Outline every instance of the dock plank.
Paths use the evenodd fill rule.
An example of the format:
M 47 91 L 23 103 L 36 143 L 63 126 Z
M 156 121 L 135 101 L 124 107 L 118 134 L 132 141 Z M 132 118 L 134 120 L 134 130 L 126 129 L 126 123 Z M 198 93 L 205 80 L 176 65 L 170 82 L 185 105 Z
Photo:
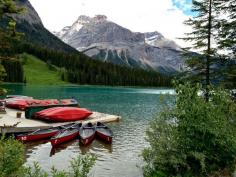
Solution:
M 0 132 L 1 134 L 14 133 L 18 133 L 25 132 L 34 131 L 38 129 L 42 129 L 64 125 L 69 123 L 71 122 L 51 123 L 45 122 L 40 120 L 32 119 L 26 119 L 23 111 L 19 111 L 11 109 L 6 109 L 6 114 L 0 114 Z M 84 124 L 88 122 L 95 123 L 99 121 L 105 123 L 118 121 L 122 118 L 120 116 L 107 114 L 98 112 L 93 112 L 93 113 L 88 119 L 81 121 L 77 121 L 75 122 L 80 122 Z M 16 116 L 17 112 L 21 112 L 21 118 L 17 118 Z

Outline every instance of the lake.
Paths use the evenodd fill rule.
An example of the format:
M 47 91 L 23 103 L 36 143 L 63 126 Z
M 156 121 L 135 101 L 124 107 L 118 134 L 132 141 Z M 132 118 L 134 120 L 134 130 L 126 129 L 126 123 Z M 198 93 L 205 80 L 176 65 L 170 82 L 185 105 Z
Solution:
M 36 98 L 67 98 L 74 97 L 78 99 L 81 107 L 87 108 L 93 111 L 97 111 L 122 116 L 122 121 L 108 124 L 113 131 L 114 137 L 112 145 L 106 144 L 100 141 L 96 140 L 91 144 L 87 146 L 81 146 L 78 140 L 66 143 L 55 149 L 52 149 L 50 143 L 46 141 L 26 144 L 26 150 L 27 164 L 31 164 L 35 161 L 39 162 L 40 166 L 46 171 L 50 171 L 51 167 L 54 166 L 59 169 L 67 169 L 71 158 L 75 157 L 79 154 L 91 153 L 97 156 L 96 164 L 91 172 L 91 176 L 98 177 L 142 177 L 142 167 L 143 163 L 141 153 L 144 148 L 148 146 L 148 144 L 145 140 L 145 131 L 147 128 L 149 123 L 162 109 L 161 97 L 167 98 L 167 101 L 172 101 L 171 97 L 161 96 L 164 93 L 170 92 L 173 93 L 173 89 L 167 89 L 163 88 L 158 89 L 136 88 L 109 87 L 87 86 L 38 86 L 11 84 L 9 84 L 4 87 L 9 89 L 9 94 L 16 94 L 32 96 Z

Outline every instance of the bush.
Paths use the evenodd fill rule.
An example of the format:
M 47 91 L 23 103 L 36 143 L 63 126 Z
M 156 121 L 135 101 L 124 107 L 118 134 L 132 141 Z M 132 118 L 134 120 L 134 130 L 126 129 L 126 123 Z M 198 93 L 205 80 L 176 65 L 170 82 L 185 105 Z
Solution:
M 28 167 L 24 166 L 24 146 L 19 141 L 12 139 L 14 138 L 9 138 L 7 139 L 3 136 L 0 140 L 0 177 L 46 177 L 50 176 L 55 177 L 87 177 L 92 167 L 94 166 L 96 158 L 94 156 L 90 155 L 85 155 L 81 156 L 80 154 L 77 158 L 72 159 L 69 171 L 64 171 L 58 170 L 53 167 L 50 175 L 41 169 L 41 168 L 38 163 L 34 163 L 34 165 Z
M 6 140 L 4 136 L 0 138 L 0 177 L 13 177 L 20 176 L 23 172 L 22 167 L 24 163 L 24 149 L 22 144 L 12 138 L 7 139 Z
M 221 169 L 228 168 L 230 169 L 233 165 L 236 157 L 236 105 L 231 99 L 228 93 L 219 89 L 213 91 L 209 102 L 206 102 L 203 97 L 198 96 L 198 92 L 203 88 L 199 85 L 193 87 L 189 84 L 184 85 L 179 85 L 176 90 L 177 90 L 176 104 L 173 108 L 166 108 L 154 121 L 150 123 L 150 127 L 147 131 L 147 140 L 151 146 L 143 151 L 143 157 L 146 163 L 144 170 L 144 175 L 150 177 L 162 177 L 179 176 L 188 177 L 197 176 L 195 177 L 207 176 L 212 173 Z

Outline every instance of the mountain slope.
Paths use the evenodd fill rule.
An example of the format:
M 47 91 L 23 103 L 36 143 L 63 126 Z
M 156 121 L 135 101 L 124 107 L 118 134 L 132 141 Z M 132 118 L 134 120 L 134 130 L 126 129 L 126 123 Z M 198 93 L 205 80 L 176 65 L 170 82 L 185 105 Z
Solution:
M 147 69 L 151 69 L 158 70 L 164 72 L 172 72 L 181 71 L 184 66 L 179 46 L 172 41 L 168 40 L 164 36 L 157 32 L 141 33 L 133 32 L 114 23 L 110 21 L 108 21 L 106 16 L 102 15 L 98 15 L 92 18 L 85 16 L 81 16 L 74 22 L 72 26 L 68 26 L 64 28 L 59 32 L 57 32 L 54 34 L 65 42 L 73 47 L 89 56 L 94 57 L 100 60 L 117 64 L 124 65 L 132 67 L 137 67 Z
M 78 53 L 75 49 L 70 46 L 66 44 L 56 37 L 45 28 L 44 27 L 42 22 L 40 18 L 37 13 L 28 0 L 16 0 L 15 2 L 17 6 L 22 7 L 26 10 L 23 14 L 15 15 L 13 15 L 13 17 L 16 21 L 17 22 L 16 27 L 16 31 L 24 33 L 24 39 L 28 42 L 41 46 L 49 47 L 49 48 L 58 50 L 66 52 L 69 52 Z M 4 18 L 5 19 L 0 22 L 0 26 L 6 26 L 8 22 L 8 19 Z

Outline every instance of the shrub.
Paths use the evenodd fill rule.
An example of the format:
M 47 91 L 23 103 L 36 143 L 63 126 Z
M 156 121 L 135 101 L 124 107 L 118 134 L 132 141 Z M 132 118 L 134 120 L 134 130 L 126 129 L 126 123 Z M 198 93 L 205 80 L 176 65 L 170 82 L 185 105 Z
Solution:
M 0 141 L 0 177 L 46 177 L 50 176 L 55 177 L 87 177 L 92 167 L 94 166 L 96 158 L 92 155 L 80 155 L 73 159 L 71 161 L 69 170 L 67 171 L 58 170 L 53 167 L 50 175 L 46 172 L 42 170 L 38 163 L 35 162 L 33 166 L 27 166 L 29 167 L 24 166 L 24 146 L 19 141 L 15 140 L 12 138 L 8 138 L 6 139 L 3 135 Z
M 150 123 L 150 127 L 147 131 L 147 140 L 151 145 L 143 151 L 143 157 L 146 164 L 144 168 L 144 175 L 149 177 L 154 176 L 162 177 L 177 176 L 186 177 L 195 176 L 197 177 L 206 176 L 213 172 L 226 168 L 231 168 L 234 162 L 236 155 L 236 106 L 226 91 L 218 89 L 213 90 L 209 102 L 206 102 L 203 97 L 198 96 L 199 90 L 203 90 L 200 85 L 193 87 L 189 84 L 177 86 L 177 94 L 175 107 L 166 108 L 154 121 Z
M 24 163 L 24 149 L 22 144 L 12 138 L 10 138 L 6 139 L 3 135 L 0 140 L 0 177 L 14 177 L 19 176 L 23 174 L 23 170 L 22 167 Z

